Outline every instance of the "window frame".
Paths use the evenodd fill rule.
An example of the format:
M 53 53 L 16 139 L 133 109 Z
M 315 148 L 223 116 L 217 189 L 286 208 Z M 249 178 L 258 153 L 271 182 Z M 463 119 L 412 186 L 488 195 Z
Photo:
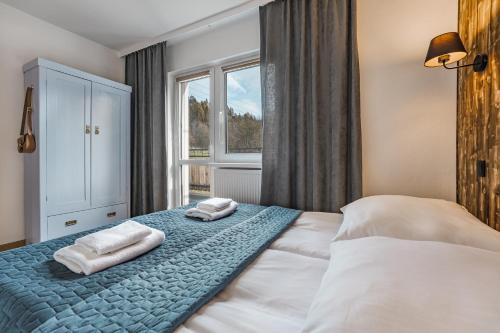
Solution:
M 213 68 L 207 68 L 204 70 L 196 70 L 186 74 L 176 76 L 176 89 L 175 122 L 176 126 L 174 130 L 178 133 L 175 136 L 177 145 L 180 149 L 176 154 L 179 161 L 184 164 L 206 164 L 214 160 L 213 130 L 214 96 L 213 72 Z M 209 78 L 209 144 L 208 148 L 209 154 L 208 158 L 192 159 L 183 155 L 185 149 L 190 147 L 186 140 L 183 140 L 184 132 L 184 121 L 188 120 L 188 116 L 183 112 L 188 101 L 185 100 L 187 96 L 183 96 L 185 92 L 181 84 L 203 78 Z
M 183 183 L 189 185 L 189 167 L 193 165 L 201 165 L 210 166 L 214 159 L 213 134 L 213 115 L 214 93 L 213 68 L 205 66 L 193 69 L 188 71 L 184 71 L 175 76 L 175 89 L 174 93 L 175 98 L 173 124 L 174 143 L 173 147 L 174 161 L 174 175 L 176 194 L 179 199 L 181 205 L 189 203 L 189 189 L 186 191 Z M 184 112 L 186 104 L 184 93 L 185 92 L 181 84 L 200 78 L 209 77 L 209 157 L 204 159 L 191 159 L 182 155 L 186 144 L 187 144 L 183 137 L 183 119 L 187 118 Z M 213 196 L 213 170 L 210 168 L 210 196 Z M 208 75 L 204 74 L 208 71 Z
M 254 56 L 244 60 L 240 59 L 223 63 L 215 68 L 215 80 L 216 85 L 219 89 L 216 99 L 216 107 L 218 111 L 216 112 L 214 121 L 217 125 L 217 128 L 214 128 L 214 135 L 215 161 L 219 163 L 242 163 L 261 163 L 262 159 L 262 153 L 227 153 L 227 138 L 228 134 L 227 125 L 227 115 L 228 111 L 227 104 L 227 88 L 226 73 L 253 67 L 260 66 L 258 59 Z
M 224 68 L 231 68 L 236 65 L 241 66 L 231 70 L 243 69 L 246 64 L 255 63 L 259 58 L 259 52 L 253 52 L 242 56 L 238 56 L 177 72 L 172 77 L 174 85 L 173 117 L 173 143 L 172 148 L 173 164 L 174 191 L 181 205 L 186 204 L 189 199 L 189 191 L 185 191 L 183 184 L 189 184 L 189 173 L 185 167 L 191 165 L 208 165 L 210 169 L 210 195 L 214 196 L 214 180 L 213 171 L 214 167 L 244 167 L 261 168 L 262 155 L 258 153 L 226 153 L 227 130 L 226 85 Z M 209 158 L 203 159 L 190 159 L 182 155 L 184 148 L 182 120 L 185 116 L 181 113 L 186 109 L 182 107 L 183 99 L 182 83 L 197 79 L 196 75 L 207 72 L 210 80 L 209 119 Z M 207 75 L 200 75 L 199 78 L 207 77 Z

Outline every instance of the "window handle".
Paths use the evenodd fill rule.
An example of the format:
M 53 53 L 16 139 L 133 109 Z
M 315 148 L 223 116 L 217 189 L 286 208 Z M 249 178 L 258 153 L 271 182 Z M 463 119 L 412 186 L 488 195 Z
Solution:
M 219 113 L 219 143 L 222 145 L 224 145 L 224 139 L 225 141 L 224 132 L 224 127 L 225 129 L 224 122 L 224 110 L 221 110 Z

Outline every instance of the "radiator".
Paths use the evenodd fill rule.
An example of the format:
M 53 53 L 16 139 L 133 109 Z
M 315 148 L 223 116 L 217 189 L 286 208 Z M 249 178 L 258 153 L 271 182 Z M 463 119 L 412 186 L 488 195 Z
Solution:
M 260 200 L 261 176 L 261 170 L 251 169 L 240 169 L 214 168 L 214 197 L 221 197 L 230 198 L 238 202 L 244 203 L 259 204 Z

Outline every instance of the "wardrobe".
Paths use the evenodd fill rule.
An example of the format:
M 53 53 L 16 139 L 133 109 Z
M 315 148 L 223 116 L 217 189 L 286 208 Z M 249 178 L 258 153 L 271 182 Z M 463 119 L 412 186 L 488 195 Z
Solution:
M 38 58 L 23 67 L 26 87 L 33 86 L 33 131 L 37 144 L 36 152 L 24 155 L 24 194 L 26 239 L 29 244 L 60 237 L 98 227 L 129 217 L 130 177 L 130 102 L 131 87 L 94 75 L 44 59 Z

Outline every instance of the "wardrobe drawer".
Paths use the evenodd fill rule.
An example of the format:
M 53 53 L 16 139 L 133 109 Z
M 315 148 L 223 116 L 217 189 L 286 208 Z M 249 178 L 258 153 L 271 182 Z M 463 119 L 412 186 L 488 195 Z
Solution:
M 84 231 L 105 225 L 111 222 L 124 219 L 128 217 L 126 204 L 122 204 L 89 210 L 53 216 L 48 217 L 47 235 L 47 239 L 51 239 L 60 237 Z

